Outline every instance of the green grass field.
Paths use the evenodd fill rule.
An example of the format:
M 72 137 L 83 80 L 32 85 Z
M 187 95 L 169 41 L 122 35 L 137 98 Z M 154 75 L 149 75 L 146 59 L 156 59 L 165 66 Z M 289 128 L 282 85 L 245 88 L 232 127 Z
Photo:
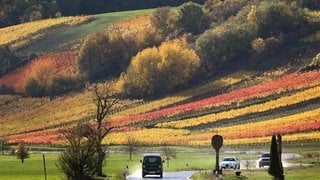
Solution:
M 316 180 L 320 179 L 320 175 L 319 172 L 320 168 L 318 167 L 294 167 L 296 168 L 291 168 L 285 169 L 284 176 L 285 174 L 285 179 L 292 180 Z M 267 169 L 262 169 L 264 170 L 241 170 L 241 174 L 240 176 L 236 176 L 234 171 L 225 171 L 223 174 L 223 179 L 226 180 L 272 180 L 273 178 L 267 173 Z M 204 172 L 200 173 L 197 173 L 193 175 L 192 179 L 195 180 L 214 179 L 214 177 L 211 172 Z
M 212 173 L 215 163 L 215 152 L 209 148 L 203 148 L 173 147 L 177 152 L 177 158 L 169 160 L 169 167 L 167 167 L 167 162 L 164 163 L 164 171 L 198 170 L 202 172 L 194 175 L 193 179 L 197 180 L 213 178 Z M 4 155 L 0 155 L 0 179 L 3 180 L 44 180 L 44 173 L 43 154 L 39 153 L 34 154 L 30 154 L 30 158 L 26 159 L 24 163 L 20 163 L 22 162 L 14 156 Z M 139 152 L 133 155 L 132 161 L 129 160 L 129 154 L 124 152 L 124 147 L 111 147 L 109 157 L 107 158 L 106 165 L 104 168 L 104 172 L 113 179 L 121 179 L 125 167 L 128 166 L 131 173 L 140 174 L 141 170 L 140 160 L 144 152 L 161 152 L 161 147 L 140 147 Z M 299 167 L 285 168 L 285 175 L 286 179 L 312 179 L 320 179 L 320 175 L 319 173 L 320 167 L 316 164 L 309 167 Z M 259 179 L 271 179 L 267 172 L 267 168 L 261 169 L 248 170 L 242 165 L 241 172 L 241 176 L 236 176 L 233 170 L 224 171 L 224 179 L 248 179 L 252 180 Z M 53 180 L 64 179 L 64 175 L 58 168 L 56 165 L 59 154 L 57 153 L 45 153 L 47 180 Z M 225 156 L 236 156 L 240 159 L 249 159 L 253 160 L 257 158 L 258 154 L 248 154 L 244 153 L 249 147 L 241 147 L 235 148 L 222 149 L 221 158 Z M 297 148 L 297 146 L 289 147 L 284 149 L 285 152 L 296 153 L 301 152 L 301 158 L 294 160 L 296 161 L 300 161 L 304 159 L 306 154 L 313 154 L 317 155 L 320 151 L 312 147 Z M 262 147 L 256 148 L 250 147 L 249 149 L 259 152 L 267 150 L 267 147 Z M 316 156 L 309 159 L 309 162 L 313 163 L 317 162 L 319 157 Z M 238 153 L 234 154 L 230 154 L 230 150 L 233 150 L 237 149 Z
M 72 46 L 80 41 L 80 40 L 85 38 L 90 35 L 101 32 L 107 29 L 107 27 L 114 23 L 127 18 L 140 14 L 153 12 L 155 9 L 146 9 L 142 10 L 138 10 L 118 12 L 108 13 L 93 15 L 93 20 L 82 24 L 75 27 L 65 27 L 53 29 L 46 33 L 44 37 L 21 48 L 17 51 L 21 54 L 24 54 L 32 52 L 37 53 L 45 53 L 61 51 L 66 50 L 70 50 L 70 46 Z M 67 49 L 63 48 L 67 47 Z

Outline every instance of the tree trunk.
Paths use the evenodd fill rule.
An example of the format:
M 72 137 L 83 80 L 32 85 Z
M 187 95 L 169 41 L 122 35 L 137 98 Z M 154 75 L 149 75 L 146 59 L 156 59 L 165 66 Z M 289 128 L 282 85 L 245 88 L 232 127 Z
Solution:
M 105 154 L 106 155 L 101 146 L 97 145 L 96 149 L 98 156 L 98 160 L 96 170 L 96 175 L 101 177 L 104 176 L 103 171 L 102 173 L 103 163 L 105 158 Z
M 131 149 L 130 151 L 130 161 L 132 161 L 132 153 L 133 153 Z

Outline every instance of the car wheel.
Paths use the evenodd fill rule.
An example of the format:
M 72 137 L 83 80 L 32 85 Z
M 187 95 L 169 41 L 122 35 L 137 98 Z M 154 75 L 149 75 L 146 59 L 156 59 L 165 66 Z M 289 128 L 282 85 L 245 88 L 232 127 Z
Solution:
M 160 176 L 160 178 L 163 178 L 163 173 L 161 173 Z
M 143 172 L 142 175 L 143 179 L 145 176 L 145 174 Z

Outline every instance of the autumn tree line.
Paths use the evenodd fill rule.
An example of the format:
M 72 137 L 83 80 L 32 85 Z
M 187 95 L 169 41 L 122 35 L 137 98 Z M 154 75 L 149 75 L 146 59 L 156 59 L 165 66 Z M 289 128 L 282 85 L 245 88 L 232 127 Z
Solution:
M 177 6 L 188 1 L 184 0 L 120 0 L 122 1 L 116 0 L 31 0 L 0 0 L 0 27 L 3 27 L 22 23 L 37 20 L 56 17 L 65 16 L 69 16 L 89 14 L 93 14 L 109 12 L 113 12 L 129 10 L 152 8 L 164 6 Z M 192 1 L 200 4 L 204 2 L 204 0 L 194 0 Z
M 104 32 L 89 37 L 82 45 L 77 58 L 77 77 L 69 77 L 55 83 L 51 80 L 42 82 L 32 79 L 25 85 L 25 94 L 32 96 L 52 96 L 81 88 L 85 82 L 94 82 L 112 78 L 116 79 L 114 83 L 119 94 L 126 97 L 143 98 L 158 97 L 202 82 L 220 72 L 226 64 L 267 64 L 268 57 L 272 56 L 288 44 L 295 43 L 306 35 L 317 32 L 320 25 L 319 16 L 311 13 L 318 5 L 317 1 L 290 0 L 284 1 L 275 0 L 271 1 L 267 0 L 261 1 L 233 0 L 224 1 L 218 0 L 207 0 L 202 7 L 199 3 L 190 2 L 182 4 L 177 11 L 173 11 L 167 6 L 156 9 L 149 17 L 151 26 L 147 26 L 138 31 L 122 31 L 115 27 Z M 316 56 L 310 63 L 314 67 L 319 67 L 319 56 Z M 14 56 L 7 56 L 7 63 L 15 60 Z M 52 87 L 61 91 L 53 94 Z M 314 5 L 309 10 L 310 3 Z M 5 49 L 5 53 L 11 49 Z
M 178 6 L 191 0 L 120 0 L 122 1 L 114 0 L 47 0 L 0 0 L 0 28 L 26 22 L 49 18 L 53 18 L 63 16 L 67 16 L 95 14 L 99 13 L 112 12 L 141 9 L 152 8 L 167 6 Z M 311 9 L 320 9 L 320 3 L 316 0 L 295 0 L 302 6 Z M 204 4 L 205 0 L 192 0 L 192 2 L 200 4 Z

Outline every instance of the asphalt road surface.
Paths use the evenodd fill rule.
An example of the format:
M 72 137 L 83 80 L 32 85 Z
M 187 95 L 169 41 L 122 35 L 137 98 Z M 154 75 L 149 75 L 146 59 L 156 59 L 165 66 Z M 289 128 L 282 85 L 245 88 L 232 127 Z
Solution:
M 163 175 L 163 180 L 188 180 L 193 174 L 197 172 L 198 171 L 182 171 L 178 172 L 164 172 Z M 144 178 L 142 178 L 142 176 L 141 169 L 134 172 L 125 179 L 130 180 L 150 180 L 160 179 L 160 177 L 155 175 L 148 175 Z M 286 159 L 294 158 L 299 157 L 299 154 L 283 153 L 282 155 L 283 161 L 283 165 L 284 167 L 301 166 L 308 166 L 304 164 L 294 164 L 285 162 Z M 251 169 L 253 170 L 257 169 L 261 169 L 256 167 L 258 166 L 257 165 L 256 160 L 241 160 L 241 169 Z M 246 166 L 247 162 L 249 166 L 246 167 Z M 267 168 L 269 167 L 264 167 Z
M 188 180 L 196 171 L 182 171 L 178 172 L 165 172 L 164 171 L 162 180 Z M 137 171 L 137 172 L 129 176 L 127 176 L 127 180 L 145 180 L 156 179 L 160 179 L 160 177 L 155 175 L 148 175 L 144 178 L 142 178 L 141 172 Z

